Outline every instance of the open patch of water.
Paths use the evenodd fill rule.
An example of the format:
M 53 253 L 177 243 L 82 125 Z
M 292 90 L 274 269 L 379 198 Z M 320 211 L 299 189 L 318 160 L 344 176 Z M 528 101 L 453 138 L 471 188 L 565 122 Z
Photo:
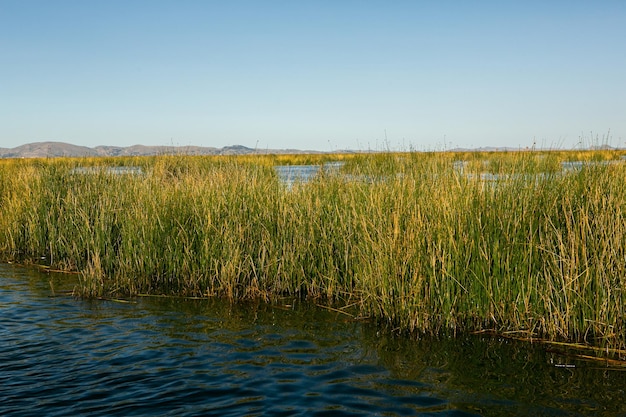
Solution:
M 305 183 L 310 181 L 322 173 L 327 174 L 337 174 L 343 165 L 343 162 L 331 162 L 320 165 L 282 165 L 274 167 L 280 181 L 288 187 L 292 187 L 296 183 Z
M 79 167 L 75 168 L 70 172 L 73 174 L 80 174 L 84 175 L 91 174 L 124 175 L 143 175 L 144 173 L 142 168 L 137 166 L 93 166 L 91 167 Z
M 0 265 L 0 415 L 30 416 L 121 415 L 190 415 L 444 415 L 457 416 L 554 415 L 626 416 L 626 372 L 561 356 L 547 350 L 544 346 L 478 336 L 416 340 L 387 334 L 374 324 L 357 321 L 309 303 L 287 300 L 281 306 L 261 303 L 232 303 L 217 299 L 144 298 L 127 302 L 76 299 L 64 291 L 73 277 L 46 274 L 12 265 Z

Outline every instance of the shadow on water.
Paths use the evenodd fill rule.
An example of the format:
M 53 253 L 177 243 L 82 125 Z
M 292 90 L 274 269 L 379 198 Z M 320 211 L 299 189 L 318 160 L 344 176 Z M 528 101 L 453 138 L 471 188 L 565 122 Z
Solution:
M 0 415 L 337 415 L 573 415 L 626 415 L 625 397 L 626 372 L 607 369 L 592 363 L 572 361 L 548 351 L 544 346 L 480 336 L 415 340 L 388 334 L 372 323 L 357 322 L 309 303 L 289 300 L 280 305 L 250 302 L 233 304 L 219 299 L 197 300 L 152 297 L 125 302 L 79 300 L 63 294 L 72 287 L 63 283 L 72 277 L 42 273 L 0 264 Z

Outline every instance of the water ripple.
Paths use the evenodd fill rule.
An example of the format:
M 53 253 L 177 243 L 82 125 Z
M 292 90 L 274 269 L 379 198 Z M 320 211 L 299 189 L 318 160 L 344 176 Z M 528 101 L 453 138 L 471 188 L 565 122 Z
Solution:
M 433 341 L 426 343 L 380 335 L 365 324 L 345 322 L 330 313 L 305 304 L 288 312 L 263 304 L 232 304 L 218 300 L 185 301 L 145 299 L 133 304 L 80 300 L 69 297 L 50 297 L 46 279 L 68 279 L 43 277 L 26 269 L 0 265 L 0 415 L 30 416 L 126 415 L 221 415 L 334 415 L 505 415 L 529 413 L 548 415 L 581 414 L 617 415 L 626 413 L 622 404 L 624 375 L 613 373 L 603 380 L 606 389 L 592 393 L 581 390 L 564 394 L 565 386 L 547 383 L 541 372 L 556 371 L 545 364 L 545 351 L 532 353 L 540 360 L 532 373 L 516 367 L 511 371 L 503 371 L 505 365 L 485 358 L 489 343 L 474 338 L 467 342 Z M 496 345 L 500 356 L 506 355 L 507 346 Z M 500 379 L 497 385 L 489 382 L 488 374 Z M 574 380 L 571 384 L 585 385 L 585 380 Z M 513 376 L 526 379 L 521 386 Z M 548 392 L 548 399 L 538 400 Z

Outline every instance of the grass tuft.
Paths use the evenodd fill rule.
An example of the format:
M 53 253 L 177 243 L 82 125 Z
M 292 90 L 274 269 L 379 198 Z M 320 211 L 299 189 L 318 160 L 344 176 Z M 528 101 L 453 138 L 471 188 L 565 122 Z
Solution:
M 51 268 L 81 272 L 82 295 L 92 297 L 149 294 L 163 294 L 192 297 L 277 298 L 287 295 L 315 299 L 332 309 L 350 305 L 350 315 L 372 317 L 400 331 L 430 333 L 494 330 L 499 332 L 625 350 L 626 344 L 624 321 L 626 294 L 626 169 L 618 151 L 555 152 L 342 154 L 338 155 L 215 157 L 168 156 L 139 158 L 0 160 L 0 256 L 4 261 L 44 264 Z M 341 174 L 326 173 L 307 183 L 282 184 L 273 167 L 279 164 L 319 164 L 342 160 Z M 142 170 L 116 174 L 107 169 L 80 171 L 78 167 L 138 167 Z

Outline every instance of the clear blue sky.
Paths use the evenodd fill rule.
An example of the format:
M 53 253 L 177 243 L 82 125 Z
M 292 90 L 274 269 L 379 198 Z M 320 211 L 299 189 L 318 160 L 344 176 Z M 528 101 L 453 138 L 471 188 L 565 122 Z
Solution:
M 626 146 L 626 1 L 470 1 L 391 1 L 343 0 L 277 1 L 199 0 L 0 0 L 0 147 L 10 148 L 29 142 L 52 140 L 82 145 L 194 145 L 219 147 L 238 144 L 257 148 L 433 150 L 456 147 L 511 146 L 576 147 L 581 138 L 588 144 L 597 138 L 614 146 Z

